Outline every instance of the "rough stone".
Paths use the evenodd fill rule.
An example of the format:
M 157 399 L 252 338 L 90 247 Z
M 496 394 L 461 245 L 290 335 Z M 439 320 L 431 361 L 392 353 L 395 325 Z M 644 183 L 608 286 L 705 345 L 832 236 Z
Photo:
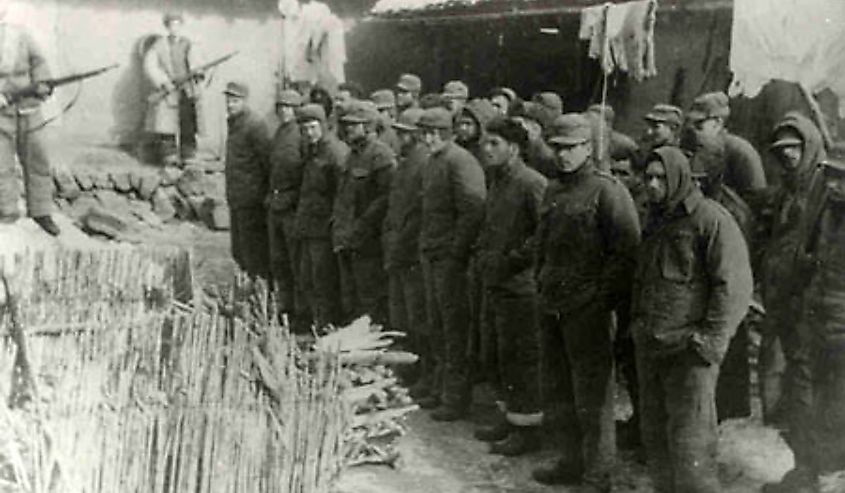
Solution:
M 59 171 L 54 175 L 54 179 L 56 187 L 56 194 L 61 198 L 72 200 L 78 198 L 81 193 L 81 190 L 74 177 L 69 172 L 63 171 Z
M 175 187 L 169 187 L 167 192 L 176 213 L 176 217 L 181 220 L 190 220 L 194 219 L 193 211 L 186 197 L 181 194 Z
M 128 214 L 129 202 L 126 197 L 119 194 L 113 190 L 96 190 L 95 196 L 99 203 L 104 209 L 120 214 Z
M 111 181 L 114 185 L 114 189 L 122 193 L 128 193 L 132 188 L 130 174 L 128 171 L 114 171 L 109 173 Z
M 206 173 L 222 173 L 225 168 L 225 163 L 221 160 L 202 160 L 204 161 L 199 161 L 199 165 L 203 168 Z
M 96 207 L 91 209 L 85 214 L 81 220 L 84 229 L 90 232 L 103 235 L 109 238 L 118 239 L 127 235 L 130 231 L 130 224 L 125 217 L 118 213 L 108 210 L 103 207 Z
M 93 173 L 93 180 L 95 188 L 102 190 L 113 189 L 114 185 L 110 178 L 108 173 L 100 171 Z
M 205 177 L 205 173 L 203 169 L 196 165 L 191 165 L 186 167 L 176 184 L 177 189 L 186 197 L 201 195 L 203 191 L 203 182 Z
M 136 188 L 139 198 L 146 200 L 149 200 L 162 183 L 162 179 L 159 175 L 151 174 L 146 174 L 141 177 L 138 188 Z
M 182 170 L 176 167 L 172 166 L 167 166 L 162 169 L 159 174 L 161 181 L 161 186 L 169 186 L 174 185 L 178 181 L 182 174 Z
M 159 228 L 163 225 L 163 220 L 153 212 L 153 207 L 151 203 L 147 201 L 137 201 L 130 201 L 130 213 L 136 218 L 147 225 L 155 228 Z
M 211 230 L 229 230 L 231 226 L 230 211 L 228 205 L 224 202 L 211 200 L 206 203 L 210 205 L 210 212 L 207 216 L 208 220 L 206 223 Z
M 204 217 L 205 204 L 207 200 L 205 196 L 196 195 L 194 196 L 187 197 L 187 201 L 191 209 L 192 216 L 197 219 L 204 222 L 205 218 Z
M 202 194 L 210 198 L 217 200 L 225 200 L 226 195 L 225 176 L 223 173 L 213 173 L 209 174 L 206 174 L 202 183 Z
M 99 200 L 90 193 L 84 193 L 74 201 L 68 214 L 75 219 L 78 219 L 84 216 L 91 209 L 100 206 Z
M 152 209 L 154 214 L 164 222 L 172 221 L 176 215 L 176 210 L 171 199 L 170 195 L 166 192 L 164 188 L 158 188 L 154 193 L 152 199 Z
M 77 183 L 82 191 L 87 191 L 92 190 L 95 185 L 94 180 L 90 172 L 86 169 L 80 169 L 75 171 L 74 175 Z

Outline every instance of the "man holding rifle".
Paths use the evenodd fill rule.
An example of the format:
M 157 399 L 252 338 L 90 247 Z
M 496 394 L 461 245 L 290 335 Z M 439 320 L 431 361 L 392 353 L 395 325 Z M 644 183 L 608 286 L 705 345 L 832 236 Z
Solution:
M 8 0 L 0 0 L 0 222 L 14 222 L 20 215 L 17 204 L 20 193 L 15 175 L 15 156 L 17 155 L 23 167 L 27 212 L 39 226 L 51 235 L 58 235 L 60 230 L 50 216 L 53 201 L 52 176 L 44 142 L 39 134 L 28 130 L 44 120 L 37 104 L 52 93 L 52 88 L 47 82 L 51 77 L 45 57 L 30 35 L 20 27 L 5 22 L 9 4 Z M 31 88 L 30 97 L 19 101 L 11 95 L 24 88 Z
M 162 19 L 168 34 L 158 39 L 147 52 L 144 59 L 144 70 L 158 91 L 151 98 L 146 120 L 146 130 L 158 136 L 158 143 L 164 162 L 170 162 L 193 158 L 196 153 L 196 135 L 202 132 L 201 119 L 200 91 L 197 84 L 205 75 L 200 71 L 195 71 L 194 54 L 193 46 L 190 40 L 180 34 L 184 19 L 180 13 L 166 13 Z

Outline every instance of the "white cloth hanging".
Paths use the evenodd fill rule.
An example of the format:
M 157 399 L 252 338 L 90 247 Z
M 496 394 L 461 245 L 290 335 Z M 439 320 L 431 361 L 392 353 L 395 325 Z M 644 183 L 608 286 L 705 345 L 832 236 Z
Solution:
M 599 60 L 605 73 L 611 73 L 616 69 L 626 72 L 637 81 L 657 75 L 654 51 L 654 27 L 656 15 L 656 0 L 639 0 L 618 4 L 599 5 L 583 9 L 581 13 L 581 24 L 578 38 L 590 41 L 588 51 L 590 57 Z M 602 57 L 604 40 L 607 39 L 608 49 L 606 56 Z M 607 14 L 606 34 L 604 30 L 604 13 L 606 8 Z
M 840 98 L 839 116 L 845 117 L 845 20 L 845 0 L 780 0 L 775 4 L 769 0 L 735 0 L 730 59 L 730 67 L 734 76 L 729 92 L 731 96 L 743 95 L 754 98 L 768 81 L 778 79 L 799 83 L 814 94 L 828 88 Z

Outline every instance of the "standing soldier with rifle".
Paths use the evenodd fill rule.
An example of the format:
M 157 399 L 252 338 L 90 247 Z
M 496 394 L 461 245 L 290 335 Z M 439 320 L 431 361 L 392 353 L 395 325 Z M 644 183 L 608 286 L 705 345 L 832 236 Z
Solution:
M 17 206 L 19 191 L 14 171 L 16 154 L 21 162 L 24 173 L 24 182 L 28 215 L 43 229 L 51 235 L 58 235 L 60 230 L 51 217 L 53 193 L 50 166 L 44 143 L 39 134 L 31 132 L 27 129 L 44 121 L 37 104 L 52 93 L 52 86 L 44 82 L 51 78 L 45 57 L 30 35 L 23 28 L 5 22 L 9 4 L 8 0 L 0 0 L 0 82 L 0 222 L 14 222 L 20 215 Z M 19 99 L 14 93 L 26 87 L 31 98 Z
M 158 39 L 147 51 L 144 60 L 144 70 L 158 91 L 151 96 L 146 121 L 146 130 L 156 135 L 163 162 L 170 162 L 193 158 L 196 152 L 196 135 L 203 132 L 200 99 L 200 90 L 197 84 L 204 76 L 203 72 L 193 70 L 196 66 L 194 59 L 195 52 L 191 41 L 180 34 L 184 19 L 180 13 L 166 13 L 163 18 L 163 23 L 169 34 Z

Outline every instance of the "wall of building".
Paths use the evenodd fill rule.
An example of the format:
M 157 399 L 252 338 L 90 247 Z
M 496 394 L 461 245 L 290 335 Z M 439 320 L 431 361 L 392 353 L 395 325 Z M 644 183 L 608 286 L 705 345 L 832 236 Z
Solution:
M 163 33 L 162 14 L 168 10 L 182 11 L 185 17 L 184 33 L 195 42 L 202 62 L 235 50 L 240 53 L 216 70 L 203 98 L 206 110 L 206 135 L 200 144 L 219 150 L 225 130 L 225 111 L 221 91 L 227 80 L 240 79 L 248 82 L 252 92 L 252 105 L 266 113 L 272 110 L 280 48 L 281 23 L 273 1 L 193 0 L 154 1 L 144 0 L 84 0 L 24 1 L 18 0 L 11 5 L 10 20 L 27 26 L 47 53 L 54 75 L 62 75 L 116 63 L 120 64 L 119 68 L 83 84 L 75 105 L 52 126 L 50 133 L 64 140 L 95 145 L 109 145 L 133 141 L 143 121 L 145 106 L 144 91 L 148 89 L 140 64 L 137 45 L 146 35 Z M 58 91 L 48 106 L 48 111 L 58 111 L 78 92 L 75 85 Z

